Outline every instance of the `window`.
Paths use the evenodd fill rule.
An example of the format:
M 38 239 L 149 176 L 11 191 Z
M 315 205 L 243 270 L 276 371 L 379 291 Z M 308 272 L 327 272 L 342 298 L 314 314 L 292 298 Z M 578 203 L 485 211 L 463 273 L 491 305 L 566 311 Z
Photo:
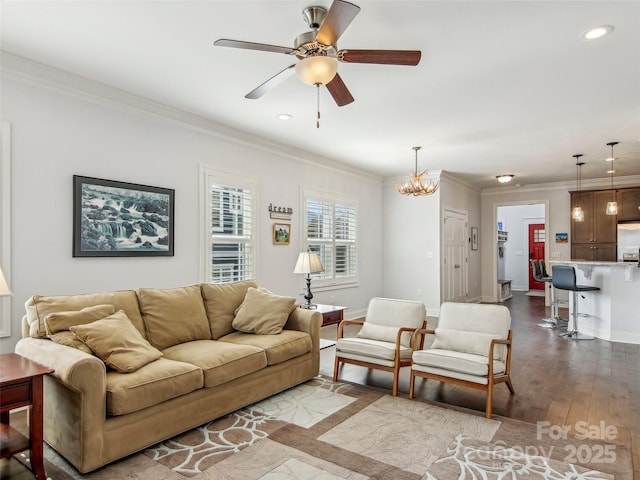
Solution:
M 305 192 L 304 196 L 305 214 L 304 223 L 306 227 L 303 247 L 319 254 L 325 272 L 313 275 L 316 280 L 313 285 L 324 286 L 343 284 L 349 284 L 357 282 L 357 208 L 356 202 L 335 197 Z
M 256 181 L 249 177 L 232 174 L 201 168 L 203 196 L 202 201 L 205 214 L 203 241 L 203 261 L 202 276 L 205 282 L 217 284 L 234 282 L 255 278 L 254 264 L 255 240 L 254 222 Z

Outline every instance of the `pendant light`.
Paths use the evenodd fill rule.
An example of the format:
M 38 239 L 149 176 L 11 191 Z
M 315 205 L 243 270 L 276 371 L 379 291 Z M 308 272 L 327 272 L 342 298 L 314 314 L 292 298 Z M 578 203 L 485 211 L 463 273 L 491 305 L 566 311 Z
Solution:
M 620 142 L 610 142 L 606 144 L 611 147 L 611 158 L 610 156 L 611 163 L 610 171 L 611 179 L 611 183 L 612 201 L 608 202 L 606 208 L 606 215 L 617 215 L 618 212 L 617 203 L 615 199 L 615 192 L 613 189 L 613 184 L 614 162 L 615 159 L 613 151 L 614 146 Z
M 584 163 L 579 161 L 580 157 L 584 154 L 577 154 L 572 156 L 576 159 L 576 168 L 577 172 L 576 174 L 577 190 L 578 194 L 576 197 L 580 202 L 580 196 L 579 196 L 581 185 L 581 168 Z M 584 212 L 580 205 L 576 205 L 572 210 L 572 219 L 576 222 L 584 222 Z

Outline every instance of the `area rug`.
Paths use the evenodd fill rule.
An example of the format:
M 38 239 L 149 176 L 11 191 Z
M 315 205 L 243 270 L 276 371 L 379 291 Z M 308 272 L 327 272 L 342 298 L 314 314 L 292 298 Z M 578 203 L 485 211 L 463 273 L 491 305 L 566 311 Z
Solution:
M 487 420 L 482 413 L 436 405 L 404 396 L 392 397 L 382 390 L 318 377 L 310 381 L 85 475 L 81 475 L 50 448 L 46 446 L 46 471 L 50 480 L 199 480 L 388 479 L 392 480 L 505 479 L 632 479 L 631 457 L 627 447 L 602 440 L 580 439 L 570 436 L 554 435 L 553 426 L 528 424 L 497 416 Z M 23 456 L 21 461 L 28 464 L 28 456 Z

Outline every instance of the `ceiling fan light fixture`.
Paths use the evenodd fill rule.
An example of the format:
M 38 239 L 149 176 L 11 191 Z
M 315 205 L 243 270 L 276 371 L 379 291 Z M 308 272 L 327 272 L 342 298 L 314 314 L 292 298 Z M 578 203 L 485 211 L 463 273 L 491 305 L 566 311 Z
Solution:
M 295 71 L 299 78 L 305 83 L 309 85 L 315 85 L 319 84 L 326 85 L 335 77 L 338 69 L 338 62 L 336 58 L 327 56 L 312 56 L 303 59 L 295 65 Z
M 501 183 L 508 183 L 516 176 L 512 174 L 503 174 L 501 175 L 496 176 L 496 179 Z

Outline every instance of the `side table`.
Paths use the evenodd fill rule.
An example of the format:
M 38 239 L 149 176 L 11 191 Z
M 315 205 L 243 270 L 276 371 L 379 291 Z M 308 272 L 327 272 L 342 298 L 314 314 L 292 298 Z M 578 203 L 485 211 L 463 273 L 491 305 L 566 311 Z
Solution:
M 43 376 L 54 372 L 54 370 L 13 353 L 0 355 L 0 458 L 5 458 L 25 450 L 31 449 L 30 463 L 36 480 L 46 480 L 44 465 L 43 440 Z M 28 438 L 10 425 L 10 411 L 14 409 L 31 405 L 29 416 L 30 433 Z
M 323 320 L 322 327 L 330 325 L 338 324 L 344 319 L 344 311 L 349 307 L 322 304 L 317 304 L 314 309 L 322 314 Z M 337 341 L 320 338 L 320 349 L 328 348 L 336 344 Z

